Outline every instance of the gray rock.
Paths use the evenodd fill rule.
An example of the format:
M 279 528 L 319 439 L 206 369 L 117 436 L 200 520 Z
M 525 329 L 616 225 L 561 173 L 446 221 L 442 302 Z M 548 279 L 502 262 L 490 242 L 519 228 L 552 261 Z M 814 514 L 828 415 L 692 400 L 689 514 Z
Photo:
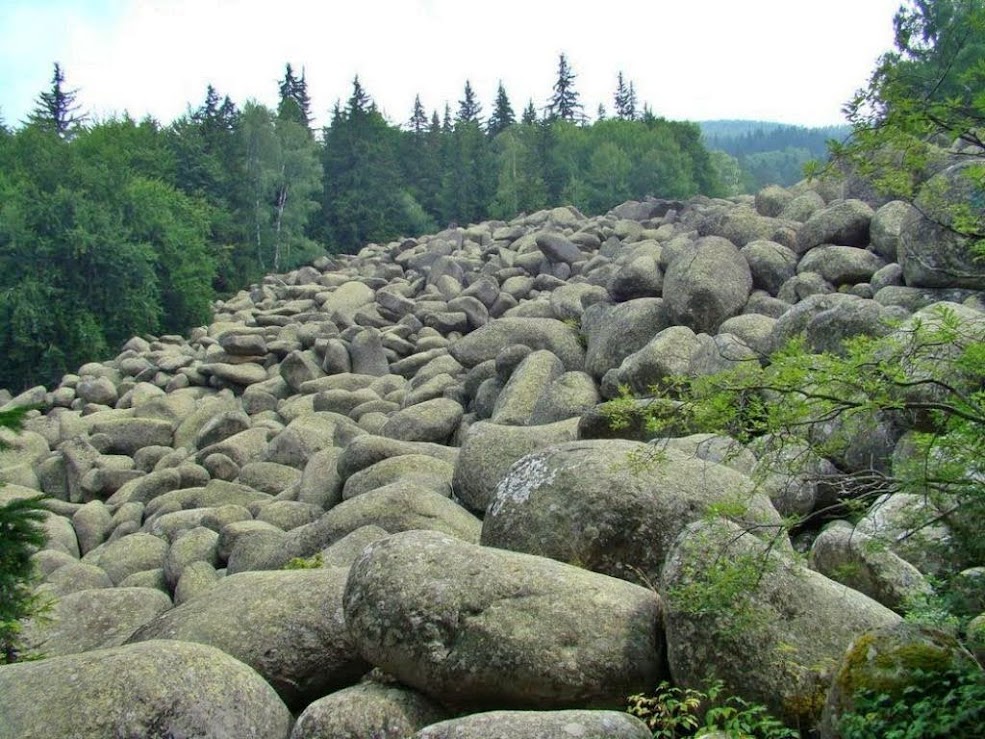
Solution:
M 582 326 L 587 338 L 586 371 L 599 380 L 606 372 L 619 366 L 626 357 L 644 347 L 652 337 L 670 325 L 663 299 L 657 298 L 642 298 L 613 306 L 605 304 L 596 304 L 585 310 Z
M 896 624 L 901 619 L 893 612 L 865 596 L 804 567 L 771 544 L 730 523 L 709 521 L 690 524 L 675 543 L 661 577 L 660 588 L 666 603 L 665 621 L 670 669 L 675 685 L 698 688 L 711 679 L 721 679 L 730 692 L 748 701 L 763 703 L 770 711 L 790 725 L 816 726 L 830 678 L 829 670 L 855 637 L 869 629 Z M 726 588 L 708 601 L 709 588 Z M 724 585 L 731 571 L 734 584 Z
M 287 427 L 271 440 L 266 452 L 266 461 L 294 467 L 302 470 L 315 453 L 332 447 L 343 446 L 353 438 L 364 433 L 354 422 L 342 415 L 326 412 L 313 412 L 298 417 L 289 423 Z
M 899 244 L 904 222 L 912 207 L 907 202 L 896 200 L 885 204 L 876 211 L 872 218 L 870 226 L 870 247 L 877 255 L 890 262 L 897 260 Z
M 953 203 L 966 204 L 973 212 L 980 212 L 982 204 L 974 202 L 976 190 L 972 183 L 973 178 L 965 176 L 968 168 L 982 165 L 982 159 L 970 159 L 949 167 L 929 180 L 918 193 L 914 207 L 907 213 L 901 226 L 897 259 L 903 268 L 906 285 L 912 287 L 985 289 L 985 266 L 975 258 L 970 239 L 959 235 L 950 229 L 955 217 Z
M 836 286 L 846 284 L 850 285 L 869 281 L 875 273 L 885 265 L 884 261 L 874 253 L 861 248 L 827 245 L 815 247 L 805 254 L 797 266 L 798 273 L 813 272 L 819 274 L 828 282 Z
M 569 739 L 573 737 L 604 737 L 608 739 L 651 739 L 652 734 L 641 720 L 624 712 L 597 710 L 525 711 L 501 711 L 474 714 L 430 725 L 413 735 L 413 739 Z
M 92 429 L 92 433 L 106 436 L 108 447 L 104 450 L 132 456 L 137 450 L 143 447 L 158 445 L 167 446 L 172 443 L 172 424 L 166 421 L 152 419 L 130 418 L 120 418 L 94 423 Z
M 871 220 L 874 214 L 872 208 L 860 200 L 849 199 L 827 207 L 813 214 L 804 224 L 798 233 L 797 244 L 797 251 L 802 254 L 821 244 L 830 244 L 846 246 L 865 247 L 869 241 L 869 229 Z
M 157 641 L 0 667 L 0 736 L 28 739 L 71 739 L 79 737 L 237 737 L 241 739 L 287 739 L 293 718 L 271 687 L 250 668 L 214 647 L 170 641 Z
M 228 576 L 210 588 L 206 597 L 193 599 L 159 616 L 134 634 L 130 643 L 159 639 L 171 639 L 213 646 L 249 665 L 271 684 L 289 708 L 297 709 L 333 690 L 353 684 L 369 668 L 355 652 L 342 617 L 342 598 L 348 572 L 335 568 L 243 573 Z
M 303 473 L 296 468 L 273 462 L 250 462 L 241 468 L 235 481 L 259 491 L 274 495 L 280 494 L 299 483 Z
M 105 541 L 113 529 L 112 516 L 109 508 L 101 501 L 91 501 L 80 507 L 72 517 L 72 522 L 78 539 L 80 550 L 83 555 Z
M 228 410 L 216 414 L 202 425 L 195 437 L 195 448 L 202 449 L 214 445 L 251 428 L 251 421 L 249 416 L 241 410 Z
M 204 561 L 198 561 L 190 564 L 183 571 L 174 590 L 174 605 L 177 606 L 196 598 L 208 592 L 221 578 L 219 574 L 212 565 Z
M 503 426 L 489 422 L 479 422 L 471 425 L 465 435 L 455 470 L 453 484 L 455 495 L 471 510 L 483 513 L 494 498 L 498 484 L 517 460 L 536 450 L 552 444 L 575 440 L 577 433 L 577 419 L 570 419 L 550 424 L 524 427 Z
M 343 481 L 355 473 L 389 457 L 413 454 L 423 454 L 454 465 L 458 457 L 458 450 L 439 444 L 424 442 L 409 442 L 368 434 L 353 439 L 340 454 L 338 461 L 338 473 Z
M 691 328 L 697 332 L 713 333 L 724 320 L 741 312 L 752 288 L 752 276 L 748 263 L 733 244 L 721 237 L 706 237 L 698 240 L 694 248 L 684 253 L 670 263 L 665 277 L 664 288 L 665 305 L 671 321 Z
M 71 562 L 56 569 L 46 576 L 45 582 L 41 587 L 43 591 L 56 597 L 91 589 L 112 588 L 113 583 L 102 569 L 95 565 L 76 561 L 72 558 Z
M 661 678 L 660 599 L 653 591 L 543 558 L 474 546 L 435 532 L 409 531 L 371 544 L 351 568 L 344 599 L 345 619 L 361 654 L 373 664 L 398 678 L 401 682 L 452 705 L 477 706 L 493 704 L 527 708 L 548 708 L 591 705 L 621 705 L 627 694 L 647 689 Z
M 538 233 L 536 237 L 536 245 L 543 255 L 553 263 L 561 263 L 572 264 L 585 258 L 579 248 L 573 243 L 559 234 L 551 233 Z
M 36 652 L 50 658 L 120 646 L 140 627 L 172 608 L 171 599 L 160 590 L 142 587 L 112 587 L 86 590 L 62 595 L 55 600 L 51 609 L 45 613 L 42 619 L 26 622 L 23 634 L 24 646 L 28 652 Z
M 529 425 L 535 409 L 553 381 L 562 375 L 564 371 L 562 362 L 549 351 L 537 350 L 525 357 L 512 373 L 496 400 L 491 419 L 495 423 L 506 425 Z
M 452 344 L 450 350 L 453 357 L 466 368 L 470 368 L 484 361 L 494 359 L 502 348 L 515 344 L 522 344 L 534 349 L 544 349 L 550 351 L 560 359 L 568 371 L 584 369 L 584 350 L 579 342 L 578 333 L 571 327 L 553 318 L 501 318 L 485 325 Z
M 855 708 L 857 693 L 871 685 L 877 685 L 879 690 L 893 696 L 902 696 L 905 689 L 913 685 L 915 667 L 927 673 L 940 673 L 981 669 L 973 656 L 952 636 L 940 630 L 903 621 L 874 629 L 858 636 L 844 652 L 834 670 L 834 674 L 824 707 L 823 718 L 819 734 L 823 739 L 836 739 L 841 736 L 838 725 L 842 716 Z M 931 674 L 925 679 L 935 681 Z
M 753 279 L 754 287 L 764 290 L 772 295 L 776 296 L 784 282 L 792 277 L 796 272 L 798 257 L 794 251 L 778 243 L 764 240 L 758 240 L 749 243 L 741 248 L 741 253 L 748 263 Z
M 164 562 L 165 577 L 169 588 L 173 590 L 176 586 L 184 570 L 193 563 L 203 561 L 217 567 L 219 561 L 218 554 L 218 547 L 219 535 L 215 530 L 200 526 L 188 531 L 176 539 L 169 549 Z
M 246 362 L 238 364 L 216 362 L 199 365 L 198 371 L 207 376 L 214 377 L 237 386 L 247 386 L 266 381 L 268 377 L 267 370 L 259 364 L 252 362 Z
M 118 584 L 128 576 L 137 572 L 163 567 L 169 544 L 158 537 L 143 533 L 133 533 L 110 543 L 99 552 L 96 564 L 103 569 L 114 583 Z
M 417 454 L 409 454 L 390 457 L 382 460 L 371 466 L 356 472 L 347 479 L 343 488 L 342 497 L 347 500 L 356 496 L 398 481 L 410 482 L 443 495 L 450 495 L 454 470 L 452 465 L 430 456 Z
M 335 739 L 405 739 L 421 728 L 447 717 L 448 710 L 417 692 L 396 684 L 384 684 L 371 681 L 345 688 L 311 703 L 298 718 L 291 735 L 291 739 L 321 739 L 326 736 Z
M 298 487 L 298 501 L 317 505 L 326 510 L 341 501 L 342 481 L 337 469 L 337 465 L 341 452 L 340 448 L 332 447 L 317 452 L 310 456 L 304 468 Z M 350 445 L 362 437 L 356 437 Z
M 594 407 L 601 399 L 597 385 L 590 375 L 584 372 L 567 372 L 555 379 L 546 389 L 537 402 L 529 419 L 529 425 L 542 425 L 580 416 Z
M 275 500 L 262 506 L 257 513 L 256 520 L 269 523 L 286 532 L 311 523 L 319 519 L 324 512 L 322 506 L 291 500 Z
M 811 548 L 809 561 L 811 569 L 866 595 L 887 607 L 901 613 L 918 597 L 931 595 L 932 589 L 926 578 L 912 565 L 883 547 L 869 536 L 855 530 L 854 526 L 845 521 L 837 521 L 828 525 L 814 541 Z
M 380 435 L 403 441 L 413 441 L 439 443 L 446 443 L 458 427 L 464 413 L 462 406 L 458 402 L 445 398 L 435 398 L 404 409 L 392 414 L 381 430 Z
M 781 519 L 765 496 L 756 492 L 749 478 L 729 468 L 670 449 L 662 449 L 658 459 L 653 445 L 621 440 L 584 440 L 553 445 L 534 452 L 516 462 L 500 483 L 482 524 L 482 545 L 540 555 L 633 582 L 656 582 L 673 542 L 686 525 L 705 516 L 713 506 L 729 503 L 742 508 L 736 520 L 753 520 L 765 527 L 777 527 Z

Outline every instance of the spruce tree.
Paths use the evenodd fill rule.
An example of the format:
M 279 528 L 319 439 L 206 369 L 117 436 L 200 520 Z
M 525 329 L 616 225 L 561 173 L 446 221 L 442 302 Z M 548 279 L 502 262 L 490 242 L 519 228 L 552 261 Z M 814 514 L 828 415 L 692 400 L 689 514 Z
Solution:
M 285 76 L 279 83 L 279 89 L 280 99 L 277 111 L 277 117 L 282 120 L 293 120 L 310 131 L 310 124 L 312 119 L 310 111 L 310 98 L 307 92 L 305 75 L 303 69 L 300 79 L 294 75 L 291 63 L 286 63 L 285 68 Z
M 607 112 L 604 104 L 600 103 L 597 109 L 597 116 L 596 114 L 597 121 L 602 121 L 606 120 L 607 116 Z
M 65 76 L 60 64 L 55 62 L 50 91 L 40 93 L 35 109 L 28 116 L 28 124 L 54 133 L 63 138 L 70 138 L 75 130 L 85 121 L 86 115 L 78 115 L 79 107 L 76 102 L 77 90 L 64 90 Z
M 576 76 L 572 70 L 565 54 L 562 52 L 559 57 L 558 76 L 553 88 L 554 92 L 546 108 L 546 116 L 548 120 L 584 121 L 585 117 L 582 106 L 579 102 L 579 95 L 574 88 L 574 83 Z
M 465 124 L 472 123 L 479 124 L 479 116 L 481 112 L 481 105 L 477 100 L 473 89 L 467 79 L 464 90 L 464 98 L 459 101 L 459 107 L 456 119 L 456 123 Z
M 370 96 L 366 93 L 359 80 L 358 74 L 353 78 L 353 91 L 347 103 L 346 110 L 346 114 L 350 117 L 357 116 L 375 110 L 375 106 Z
M 450 110 L 450 106 L 446 101 L 442 123 L 442 133 L 450 133 L 453 129 L 452 119 Z
M 498 87 L 494 110 L 487 123 L 487 132 L 490 137 L 494 137 L 514 123 L 515 123 L 515 115 L 502 82 L 500 81 Z
M 428 119 L 424 108 L 421 102 L 419 94 L 415 96 L 413 112 L 409 122 L 410 128 L 413 133 L 417 135 L 425 133 L 428 127 Z
M 529 100 L 527 105 L 522 114 L 521 123 L 525 125 L 533 125 L 537 123 L 537 112 L 532 100 Z
M 637 115 L 636 112 L 636 96 L 634 86 L 632 82 L 626 85 L 623 74 L 620 70 L 618 76 L 617 89 L 614 98 L 616 116 L 621 119 L 626 120 L 635 120 Z

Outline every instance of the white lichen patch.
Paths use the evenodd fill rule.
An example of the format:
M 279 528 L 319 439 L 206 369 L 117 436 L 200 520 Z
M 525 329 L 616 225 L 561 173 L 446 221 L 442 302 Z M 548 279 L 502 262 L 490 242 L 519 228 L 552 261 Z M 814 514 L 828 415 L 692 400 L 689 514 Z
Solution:
M 493 502 L 489 510 L 491 515 L 497 515 L 506 503 L 521 504 L 528 500 L 531 494 L 540 487 L 554 482 L 557 471 L 547 464 L 546 455 L 534 453 L 523 458 L 514 464 L 507 475 L 498 484 Z

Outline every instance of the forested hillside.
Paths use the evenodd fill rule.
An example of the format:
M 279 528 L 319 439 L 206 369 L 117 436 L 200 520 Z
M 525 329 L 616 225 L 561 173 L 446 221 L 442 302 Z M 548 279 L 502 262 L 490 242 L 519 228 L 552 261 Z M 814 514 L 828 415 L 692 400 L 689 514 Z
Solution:
M 0 388 L 16 389 L 54 379 L 134 335 L 178 332 L 205 321 L 214 296 L 240 288 L 268 272 L 292 268 L 323 252 L 351 252 L 370 242 L 429 232 L 447 225 L 513 216 L 564 203 L 595 214 L 631 198 L 725 194 L 696 124 L 664 120 L 637 103 L 633 86 L 619 75 L 614 98 L 616 117 L 589 124 L 578 98 L 573 70 L 561 54 L 556 85 L 543 109 L 530 102 L 519 116 L 501 84 L 488 115 L 468 82 L 457 106 L 429 112 L 418 98 L 406 121 L 387 121 L 356 77 L 348 100 L 335 102 L 328 126 L 316 132 L 305 77 L 286 65 L 275 110 L 254 101 L 235 102 L 209 85 L 204 100 L 170 123 L 121 117 L 90 121 L 82 111 L 83 96 L 66 85 L 65 72 L 56 64 L 50 89 L 40 94 L 34 111 L 19 127 L 0 126 Z
M 813 160 L 825 160 L 828 155 L 828 142 L 832 140 L 842 142 L 848 138 L 851 129 L 847 126 L 829 126 L 812 128 L 762 121 L 719 120 L 700 122 L 704 143 L 715 152 L 723 152 L 736 159 L 739 181 L 735 184 L 741 192 L 754 192 L 769 184 L 792 185 L 804 177 L 804 164 Z

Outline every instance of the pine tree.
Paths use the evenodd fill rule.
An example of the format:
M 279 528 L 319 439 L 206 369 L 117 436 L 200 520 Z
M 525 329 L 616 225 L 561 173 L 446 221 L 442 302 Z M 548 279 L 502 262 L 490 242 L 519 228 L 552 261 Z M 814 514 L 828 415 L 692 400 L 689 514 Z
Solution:
M 559 57 L 558 78 L 554 85 L 554 93 L 547 106 L 545 112 L 548 120 L 584 121 L 585 117 L 582 106 L 579 102 L 579 95 L 574 88 L 574 83 L 576 76 L 569 65 L 566 55 L 562 52 Z
M 635 120 L 637 115 L 636 112 L 636 96 L 634 86 L 632 82 L 626 85 L 623 74 L 620 70 L 618 74 L 617 89 L 614 98 L 616 116 L 621 119 L 626 120 Z
M 294 76 L 292 65 L 288 62 L 285 66 L 285 78 L 279 82 L 279 89 L 280 99 L 277 112 L 277 117 L 282 120 L 291 120 L 298 123 L 310 131 L 310 125 L 312 118 L 310 112 L 310 99 L 308 95 L 304 71 L 300 78 Z
M 473 89 L 467 79 L 464 90 L 464 98 L 459 101 L 459 107 L 456 119 L 456 123 L 474 123 L 479 124 L 479 116 L 481 112 L 481 105 L 477 100 Z
M 353 78 L 353 91 L 347 103 L 346 110 L 346 114 L 350 117 L 357 116 L 361 114 L 365 114 L 375 109 L 375 105 L 370 96 L 366 93 L 359 80 L 358 75 Z
M 409 122 L 410 128 L 413 133 L 419 135 L 427 132 L 428 123 L 428 119 L 424 108 L 421 102 L 419 94 L 415 96 L 413 112 Z
M 537 123 L 537 112 L 532 100 L 529 100 L 527 105 L 522 114 L 521 123 L 525 125 L 532 125 Z
M 453 129 L 452 119 L 450 109 L 450 105 L 446 102 L 442 124 L 442 133 L 450 133 Z
M 498 87 L 494 110 L 487 123 L 487 132 L 490 137 L 494 137 L 514 123 L 515 123 L 515 115 L 502 82 L 500 81 Z
M 604 104 L 600 103 L 597 109 L 597 121 L 602 121 L 606 120 L 607 116 L 607 112 Z
M 63 138 L 71 138 L 74 132 L 85 121 L 86 115 L 78 115 L 79 107 L 76 103 L 77 90 L 65 90 L 63 86 L 65 81 L 64 73 L 59 63 L 55 62 L 51 90 L 40 93 L 35 109 L 29 114 L 27 123 L 45 130 L 53 132 Z

